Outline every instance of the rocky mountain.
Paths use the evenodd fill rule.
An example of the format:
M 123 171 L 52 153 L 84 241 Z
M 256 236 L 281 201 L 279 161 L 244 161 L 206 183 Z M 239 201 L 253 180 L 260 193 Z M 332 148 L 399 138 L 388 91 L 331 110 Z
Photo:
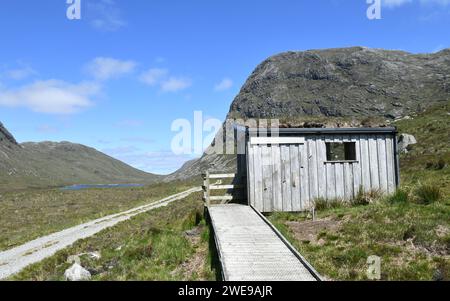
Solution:
M 18 144 L 13 136 L 4 126 L 0 121 L 0 143 L 4 142 L 2 141 L 8 142 L 12 144 L 17 145 Z
M 57 143 L 53 142 L 27 143 L 18 144 L 14 138 L 1 123 L 0 125 L 0 190 L 7 190 L 29 188 L 52 187 L 76 184 L 88 184 L 151 183 L 161 178 L 160 177 L 133 168 L 92 148 L 83 145 L 66 142 Z
M 172 174 L 165 177 L 163 181 L 168 182 L 178 180 L 184 180 L 189 179 L 193 177 L 199 177 L 203 173 L 208 170 L 213 171 L 231 171 L 236 169 L 236 156 L 232 155 L 220 155 L 214 154 L 212 155 L 204 155 L 198 159 L 189 161 L 182 166 L 179 170 Z
M 364 125 L 366 119 L 377 118 L 386 123 L 410 114 L 414 114 L 432 105 L 450 100 L 450 48 L 433 54 L 413 54 L 401 51 L 395 51 L 357 47 L 338 49 L 314 50 L 299 52 L 286 52 L 268 58 L 255 69 L 234 100 L 229 111 L 228 118 L 276 118 L 282 121 L 302 125 L 302 121 L 313 121 L 314 127 L 344 126 Z M 201 159 L 187 164 L 167 179 L 182 179 L 192 177 L 208 169 L 212 170 L 229 171 L 236 167 L 234 160 L 229 157 L 204 155 Z
M 419 111 L 438 102 L 448 100 L 450 96 L 450 49 L 431 54 L 412 54 L 405 52 L 356 47 L 340 49 L 316 50 L 301 52 L 288 52 L 279 54 L 269 58 L 260 64 L 248 79 L 231 105 L 229 117 L 258 118 L 273 118 L 315 116 L 339 117 L 352 116 L 378 116 L 390 119 L 395 119 Z

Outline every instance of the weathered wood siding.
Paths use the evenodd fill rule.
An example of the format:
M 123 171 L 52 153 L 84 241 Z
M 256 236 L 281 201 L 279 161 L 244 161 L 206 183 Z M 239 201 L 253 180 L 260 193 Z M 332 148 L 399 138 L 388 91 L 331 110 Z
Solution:
M 394 141 L 394 135 L 367 134 L 361 135 L 346 134 L 348 135 L 306 135 L 304 144 L 259 145 L 248 143 L 247 148 L 247 160 L 248 196 L 250 204 L 261 212 L 294 211 L 302 211 L 311 208 L 314 200 L 319 198 L 348 200 L 356 196 L 362 187 L 365 191 L 379 190 L 385 193 L 393 193 L 396 187 L 396 181 Z M 356 146 L 356 160 L 351 162 L 327 162 L 326 151 L 327 142 L 354 142 Z

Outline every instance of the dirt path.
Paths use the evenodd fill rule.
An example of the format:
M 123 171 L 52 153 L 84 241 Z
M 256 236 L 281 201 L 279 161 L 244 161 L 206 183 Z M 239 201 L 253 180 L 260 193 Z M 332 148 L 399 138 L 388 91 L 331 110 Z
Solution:
M 126 211 L 95 220 L 34 240 L 22 245 L 0 253 L 0 279 L 4 279 L 12 275 L 17 273 L 27 266 L 40 261 L 55 254 L 56 252 L 69 246 L 78 240 L 89 237 L 105 229 L 113 226 L 120 222 L 127 220 L 136 215 L 158 208 L 166 206 L 175 201 L 185 198 L 195 192 L 201 191 L 201 188 L 192 188 L 192 189 L 170 196 L 161 200 Z

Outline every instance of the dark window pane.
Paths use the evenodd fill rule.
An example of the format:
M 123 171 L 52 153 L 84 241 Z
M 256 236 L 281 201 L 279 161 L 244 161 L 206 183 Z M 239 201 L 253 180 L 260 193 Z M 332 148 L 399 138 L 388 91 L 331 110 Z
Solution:
M 326 143 L 327 159 L 327 161 L 355 161 L 356 159 L 356 144 L 353 142 L 349 143 Z
M 344 144 L 340 143 L 327 143 L 327 161 L 341 161 L 345 160 L 345 151 Z
M 356 143 L 352 142 L 353 143 L 346 143 L 344 144 L 345 148 L 345 160 L 350 161 L 355 161 L 356 159 Z

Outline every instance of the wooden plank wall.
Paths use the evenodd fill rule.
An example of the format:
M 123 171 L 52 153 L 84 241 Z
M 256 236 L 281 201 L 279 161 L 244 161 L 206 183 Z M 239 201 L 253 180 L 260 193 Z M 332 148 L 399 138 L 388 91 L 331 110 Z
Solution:
M 379 190 L 385 193 L 392 193 L 396 190 L 395 173 L 394 135 L 357 135 L 309 135 L 305 137 L 305 144 L 285 145 L 247 145 L 247 153 L 248 197 L 252 205 L 261 212 L 273 212 L 280 211 L 291 212 L 308 210 L 312 206 L 315 199 L 322 198 L 331 200 L 336 199 L 348 200 L 356 196 L 361 187 L 366 191 Z M 357 162 L 346 162 L 332 163 L 326 162 L 326 142 L 355 142 Z

